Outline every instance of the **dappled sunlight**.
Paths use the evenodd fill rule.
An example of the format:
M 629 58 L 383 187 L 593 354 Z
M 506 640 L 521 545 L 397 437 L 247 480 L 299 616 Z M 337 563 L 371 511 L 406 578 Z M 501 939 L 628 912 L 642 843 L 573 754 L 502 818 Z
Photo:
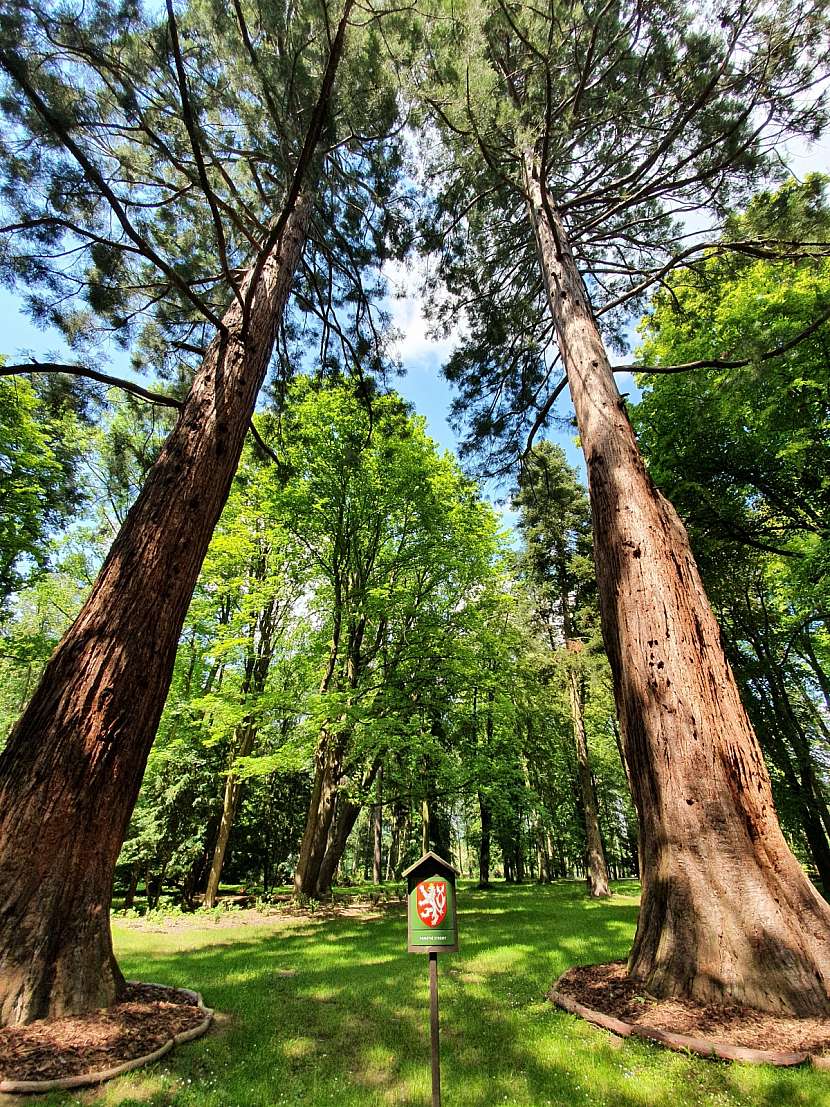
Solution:
M 308 1057 L 314 1053 L 317 1047 L 317 1044 L 314 1039 L 307 1037 L 297 1037 L 285 1041 L 282 1045 L 282 1051 L 285 1057 L 294 1060 Z
M 336 1102 L 343 1107 L 420 1107 L 429 1102 L 428 959 L 405 954 L 406 924 L 402 911 L 382 917 L 310 919 L 295 927 L 274 916 L 273 925 L 216 934 L 207 929 L 140 934 L 115 928 L 119 954 L 128 975 L 199 988 L 208 1004 L 231 1017 L 202 1041 L 179 1048 L 154 1069 L 132 1077 L 128 1096 L 119 1100 L 116 1083 L 82 1101 L 90 1107 L 137 1104 L 163 1107 L 265 1107 Z M 625 957 L 637 922 L 631 882 L 608 903 L 588 903 L 580 882 L 563 882 L 548 886 L 495 887 L 490 893 L 459 891 L 460 953 L 439 958 L 443 1087 L 446 1102 L 454 1107 L 544 1107 L 675 1107 L 682 1097 L 685 1107 L 827 1107 L 830 1083 L 825 1075 L 710 1063 L 661 1050 L 645 1042 L 623 1042 L 553 1007 L 545 997 L 554 979 L 571 964 Z M 43 1099 L 43 1107 L 70 1107 L 78 1098 Z

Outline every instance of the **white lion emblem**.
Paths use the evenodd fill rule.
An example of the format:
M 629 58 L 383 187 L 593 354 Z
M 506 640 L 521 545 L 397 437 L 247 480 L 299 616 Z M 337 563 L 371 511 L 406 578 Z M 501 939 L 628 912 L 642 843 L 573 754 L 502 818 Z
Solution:
M 434 927 L 440 924 L 446 916 L 447 904 L 447 889 L 445 881 L 425 881 L 418 885 L 416 890 L 417 896 L 416 906 L 419 918 L 430 927 Z

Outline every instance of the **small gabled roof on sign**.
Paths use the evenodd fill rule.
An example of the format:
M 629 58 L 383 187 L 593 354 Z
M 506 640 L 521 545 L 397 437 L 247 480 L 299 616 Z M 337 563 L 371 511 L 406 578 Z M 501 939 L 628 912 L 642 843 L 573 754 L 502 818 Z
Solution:
M 432 851 L 428 851 L 401 874 L 401 878 L 406 878 L 408 875 L 428 861 L 432 861 L 437 863 L 457 876 L 459 875 L 458 871 L 446 861 Z

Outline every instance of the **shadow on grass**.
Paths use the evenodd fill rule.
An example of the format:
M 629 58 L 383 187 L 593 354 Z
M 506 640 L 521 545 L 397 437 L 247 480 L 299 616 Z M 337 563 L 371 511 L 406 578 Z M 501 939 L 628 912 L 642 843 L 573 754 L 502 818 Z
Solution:
M 270 1107 L 282 1104 L 398 1105 L 417 1107 L 430 1103 L 426 957 L 405 954 L 406 913 L 401 905 L 380 917 L 317 919 L 255 929 L 179 930 L 161 934 L 116 930 L 121 962 L 129 976 L 198 988 L 222 1016 L 218 1029 L 205 1039 L 180 1048 L 153 1069 L 82 1097 L 86 1105 L 132 1107 Z M 544 1107 L 549 1104 L 657 1107 L 735 1105 L 826 1107 L 830 1100 L 830 1078 L 817 1073 L 717 1064 L 665 1052 L 645 1043 L 623 1043 L 552 1007 L 544 996 L 554 979 L 570 965 L 625 957 L 636 924 L 635 884 L 620 884 L 611 903 L 588 903 L 579 883 L 564 882 L 546 887 L 497 885 L 486 893 L 462 888 L 459 893 L 460 954 L 440 958 L 443 1088 L 446 1107 Z M 44 1107 L 82 1102 L 72 1094 L 39 1100 Z

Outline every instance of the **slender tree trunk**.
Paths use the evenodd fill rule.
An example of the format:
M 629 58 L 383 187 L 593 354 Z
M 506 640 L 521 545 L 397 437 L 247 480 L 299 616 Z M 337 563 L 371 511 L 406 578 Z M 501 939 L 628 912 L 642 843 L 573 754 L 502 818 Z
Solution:
M 392 809 L 392 838 L 387 859 L 386 880 L 397 879 L 401 866 L 401 858 L 406 840 L 406 828 L 408 816 L 408 810 L 403 804 L 396 802 Z
M 586 835 L 586 865 L 588 893 L 591 898 L 601 898 L 610 896 L 607 866 L 601 838 L 596 800 L 590 766 L 584 719 L 584 709 L 580 675 L 575 666 L 570 666 L 568 673 L 569 696 L 573 730 L 577 754 L 578 773 Z
M 125 896 L 124 905 L 124 909 L 131 909 L 134 905 L 140 871 L 138 862 L 131 865 L 130 876 L 130 882 Z
M 373 882 L 376 886 L 381 883 L 382 877 L 382 816 L 383 812 L 382 803 L 383 779 L 382 765 L 377 776 L 376 800 L 373 810 Z
M 309 204 L 301 197 L 289 219 L 278 248 L 261 272 L 244 341 L 240 306 L 235 301 L 224 316 L 225 331 L 213 338 L 176 424 L 111 549 L 87 602 L 53 655 L 0 760 L 0 1025 L 92 1010 L 112 1003 L 124 984 L 112 952 L 109 915 L 113 869 L 138 792 L 171 677 L 179 635 L 206 549 L 229 491 L 304 240 Z
M 771 717 L 766 727 L 769 736 L 768 749 L 769 756 L 783 774 L 788 790 L 800 809 L 800 817 L 810 854 L 826 897 L 830 894 L 830 846 L 818 806 L 811 766 L 799 777 L 794 760 L 782 736 L 791 730 L 785 717 L 782 721 L 779 709 L 774 701 L 767 705 L 761 704 L 764 716 Z
M 316 898 L 321 899 L 330 893 L 336 872 L 345 851 L 347 843 L 361 810 L 361 805 L 346 799 L 341 792 L 338 797 L 332 827 L 317 879 L 315 894 Z
M 342 737 L 334 737 L 326 733 L 319 743 L 315 761 L 315 776 L 303 838 L 294 879 L 295 895 L 317 896 L 321 866 L 325 855 L 334 816 L 335 803 L 342 771 L 344 744 Z
M 329 832 L 319 869 L 316 876 L 311 872 L 307 878 L 308 884 L 307 894 L 321 900 L 330 893 L 335 874 L 342 859 L 345 848 L 363 805 L 345 797 L 342 788 L 344 781 L 340 773 L 339 780 Z M 361 780 L 361 794 L 365 795 L 371 788 L 381 762 L 376 760 Z M 313 888 L 310 882 L 314 876 Z
M 505 882 L 509 883 L 514 883 L 514 878 L 512 862 L 509 854 L 502 847 L 502 857 Z
M 559 878 L 564 878 L 568 876 L 569 872 L 569 866 L 560 839 L 551 836 L 550 843 L 550 847 L 551 856 L 556 858 L 557 866 L 557 873 Z
M 215 906 L 218 894 L 222 870 L 233 824 L 235 819 L 242 793 L 242 783 L 232 766 L 227 776 L 223 800 L 223 809 L 204 898 L 204 907 L 211 908 Z M 242 725 L 235 739 L 236 752 L 235 757 L 243 757 L 249 755 L 253 747 L 257 729 L 251 721 Z
M 350 735 L 347 729 L 345 717 L 341 717 L 337 723 L 336 734 L 331 734 L 324 727 L 315 758 L 315 778 L 294 880 L 295 895 L 317 896 L 321 871 L 335 814 L 335 807 Z M 352 693 L 357 686 L 361 670 L 361 647 L 366 625 L 366 616 L 358 618 L 352 615 L 347 617 L 345 656 L 338 677 Z M 333 616 L 334 628 L 328 663 L 320 688 L 320 694 L 326 693 L 335 681 L 344 613 L 342 584 L 336 577 L 334 586 L 335 602 Z M 336 863 L 328 879 L 333 878 Z
M 272 597 L 259 613 L 250 630 L 248 658 L 242 692 L 245 701 L 260 697 L 265 690 L 275 643 L 275 616 L 278 602 Z M 243 785 L 232 763 L 229 769 L 224 792 L 222 813 L 204 898 L 204 907 L 211 908 L 215 906 L 223 867 L 231 832 L 243 791 Z M 254 716 L 250 714 L 237 729 L 232 742 L 233 759 L 249 756 L 253 748 L 259 730 Z M 263 552 L 252 574 L 257 581 L 264 581 L 267 571 L 267 552 Z
M 478 796 L 481 827 L 481 840 L 479 854 L 479 879 L 478 886 L 483 889 L 490 887 L 490 875 L 492 840 L 492 810 L 485 796 L 479 791 Z M 494 691 L 490 688 L 487 693 L 487 709 L 485 717 L 485 749 L 488 753 L 492 748 L 494 733 L 494 723 L 492 706 L 494 701 Z M 474 704 L 474 710 L 477 716 L 477 689 Z
M 492 813 L 491 808 L 481 793 L 479 793 L 479 803 L 481 827 L 481 840 L 479 852 L 479 888 L 488 888 L 490 884 Z
M 639 880 L 641 871 L 640 852 L 640 839 L 639 834 L 634 834 L 627 823 L 626 828 L 626 836 L 631 870 L 634 876 Z
M 402 860 L 405 858 L 409 849 L 413 834 L 413 822 L 414 814 L 411 802 L 408 802 L 405 807 L 402 829 L 397 862 L 396 878 L 403 869 Z
M 354 827 L 362 807 L 361 803 L 347 799 L 342 790 L 338 794 L 333 822 L 317 879 L 316 896 L 319 900 L 331 892 L 333 880 L 344 853 L 350 835 Z M 376 759 L 362 777 L 360 785 L 361 795 L 366 795 L 371 789 L 377 775 L 382 770 L 382 760 Z M 379 792 L 378 801 L 382 798 Z
M 805 631 L 800 638 L 802 656 L 808 661 L 821 692 L 826 710 L 830 714 L 830 682 L 815 653 L 809 631 Z
M 626 756 L 622 744 L 620 732 L 617 720 L 613 720 L 613 730 L 615 742 L 620 760 L 629 790 L 630 794 L 632 790 L 631 777 Z
M 422 854 L 428 853 L 430 842 L 430 810 L 428 798 L 426 796 L 422 799 L 421 808 L 421 838 Z
M 523 849 L 521 834 L 520 834 L 515 848 L 514 857 L 514 870 L 516 883 L 524 883 L 525 875 L 525 868 L 524 847 Z
M 688 996 L 707 1002 L 742 1002 L 762 1009 L 806 1015 L 830 1015 L 830 909 L 804 875 L 781 833 L 761 752 L 744 710 L 683 527 L 674 509 L 655 487 L 644 466 L 563 227 L 541 183 L 533 155 L 525 155 L 525 186 L 558 341 L 568 376 L 589 477 L 602 624 L 642 836 L 642 904 L 628 971 L 655 994 Z
M 635 826 L 634 833 L 626 820 L 626 840 L 633 874 L 639 879 L 641 871 L 640 852 L 640 838 L 639 827 Z M 629 794 L 633 797 L 632 781 L 627 759 L 623 747 L 618 723 L 614 719 L 613 728 L 615 742 L 628 786 Z
M 368 882 L 370 878 L 371 863 L 372 857 L 372 831 L 371 818 L 367 818 L 363 832 L 362 851 L 364 863 L 363 872 L 363 878 L 364 882 Z
M 390 846 L 387 855 L 387 861 L 385 873 L 385 878 L 387 882 L 392 880 L 395 869 L 398 853 L 399 836 L 400 832 L 397 821 L 393 821 L 391 833 L 391 837 Z
M 786 680 L 763 634 L 758 633 L 750 622 L 737 632 L 751 642 L 758 663 L 763 667 L 765 695 L 755 683 L 744 689 L 744 699 L 749 705 L 750 714 L 755 713 L 756 726 L 765 740 L 768 754 L 783 774 L 790 792 L 800 808 L 801 821 L 810 855 L 819 877 L 826 899 L 830 893 L 830 846 L 827 841 L 830 830 L 830 816 L 820 783 L 816 778 L 810 741 L 792 704 Z

